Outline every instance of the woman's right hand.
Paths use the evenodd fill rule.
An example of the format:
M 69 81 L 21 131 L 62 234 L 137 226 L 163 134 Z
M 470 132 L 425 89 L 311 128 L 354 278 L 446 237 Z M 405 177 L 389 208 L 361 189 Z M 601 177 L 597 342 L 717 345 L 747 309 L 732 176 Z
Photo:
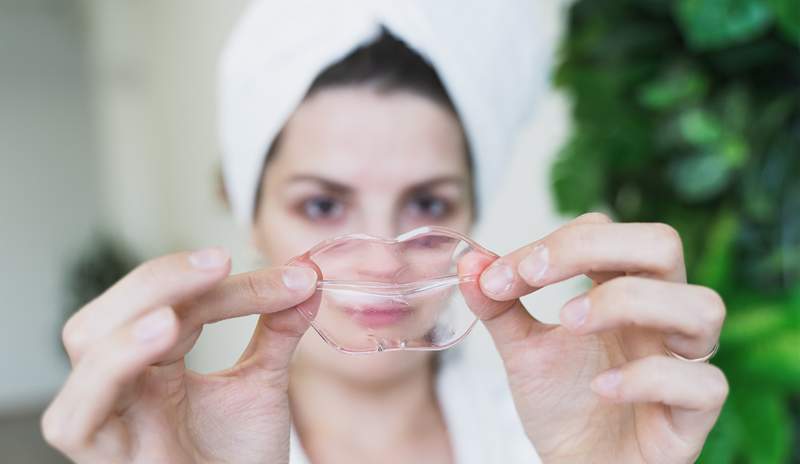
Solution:
M 290 418 L 288 402 L 288 367 L 294 348 L 309 325 L 296 310 L 288 309 L 312 296 L 317 278 L 315 271 L 304 267 L 276 267 L 228 277 L 231 261 L 225 252 L 213 248 L 191 253 L 179 253 L 161 257 L 143 264 L 74 315 L 65 326 L 62 337 L 73 368 L 65 384 L 42 417 L 44 439 L 78 463 L 288 462 Z M 261 314 L 254 335 L 240 360 L 231 369 L 203 376 L 185 369 L 184 357 L 196 341 L 204 324 L 250 314 Z

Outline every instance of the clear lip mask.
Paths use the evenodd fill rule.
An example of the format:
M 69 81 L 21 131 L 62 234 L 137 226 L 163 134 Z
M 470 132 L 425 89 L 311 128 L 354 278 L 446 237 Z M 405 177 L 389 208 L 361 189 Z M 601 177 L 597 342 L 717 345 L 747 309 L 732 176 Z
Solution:
M 391 239 L 384 239 L 362 234 L 347 235 L 320 243 L 302 255 L 292 259 L 288 264 L 303 264 L 315 267 L 320 276 L 315 294 L 296 308 L 326 342 L 338 350 L 347 353 L 368 353 L 399 350 L 441 350 L 452 346 L 465 337 L 478 320 L 468 307 L 460 290 L 462 283 L 477 281 L 478 275 L 457 275 L 458 261 L 468 254 L 478 253 L 491 257 L 495 255 L 460 233 L 439 227 L 423 227 Z

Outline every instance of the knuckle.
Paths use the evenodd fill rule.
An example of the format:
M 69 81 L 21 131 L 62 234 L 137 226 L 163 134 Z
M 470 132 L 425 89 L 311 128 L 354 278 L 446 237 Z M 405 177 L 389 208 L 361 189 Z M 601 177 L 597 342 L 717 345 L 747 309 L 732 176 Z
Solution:
M 186 264 L 187 261 L 183 253 L 174 253 L 176 254 L 165 255 L 154 258 L 140 264 L 130 273 L 134 281 L 139 285 L 143 285 L 147 287 L 161 287 L 165 285 L 169 285 L 181 280 L 178 276 L 182 276 L 186 274 L 188 267 Z
M 592 305 L 592 307 L 605 307 L 607 302 L 615 303 L 614 307 L 619 306 L 620 301 L 626 296 L 625 290 L 626 284 L 623 277 L 617 277 L 612 279 L 594 287 L 587 292 Z
M 707 383 L 706 389 L 710 399 L 714 406 L 722 405 L 726 400 L 729 393 L 729 384 L 725 375 L 717 366 L 709 365 L 711 369 L 711 374 Z
M 67 351 L 70 354 L 78 351 L 83 342 L 84 335 L 80 325 L 73 315 L 65 324 L 62 329 L 61 336 L 63 345 Z
M 42 435 L 46 443 L 57 449 L 66 453 L 72 453 L 82 448 L 84 441 L 82 431 L 71 429 L 54 417 L 56 415 L 51 406 L 42 417 L 40 424 Z
M 577 219 L 583 222 L 604 224 L 613 223 L 613 220 L 606 214 L 598 212 L 589 212 L 579 216 Z
M 155 259 L 141 264 L 132 271 L 132 275 L 137 283 L 139 285 L 146 288 L 162 285 L 163 278 L 160 271 L 161 266 L 157 262 Z
M 634 276 L 619 276 L 610 280 L 604 284 L 597 287 L 598 290 L 605 286 L 606 287 L 605 292 L 608 294 L 612 294 L 616 296 L 622 296 L 631 294 L 637 290 L 641 279 Z
M 612 279 L 596 287 L 592 290 L 597 295 L 592 299 L 601 302 L 607 302 L 607 306 L 623 309 L 633 306 L 637 298 L 637 294 L 640 290 L 641 278 L 633 276 L 620 276 Z M 633 313 L 638 315 L 638 312 Z
M 675 243 L 680 244 L 681 240 L 679 232 L 672 226 L 668 224 L 664 223 L 653 223 L 652 226 L 659 238 L 665 241 L 675 244 Z
M 705 287 L 695 286 L 698 303 L 696 309 L 693 311 L 694 317 L 692 324 L 686 329 L 688 335 L 705 339 L 709 339 L 717 337 L 724 321 L 726 313 L 724 302 L 717 292 L 712 289 Z
M 673 227 L 667 224 L 661 223 L 655 223 L 651 225 L 655 239 L 658 244 L 657 249 L 661 251 L 658 261 L 663 267 L 663 270 L 672 270 L 682 265 L 683 259 L 683 244 L 679 232 Z
M 246 275 L 245 282 L 245 288 L 252 298 L 258 301 L 264 301 L 269 300 L 272 294 L 278 286 L 275 282 L 274 277 L 259 273 L 254 272 Z
M 721 327 L 726 316 L 726 308 L 723 300 L 719 293 L 712 289 L 707 287 L 699 287 L 704 304 L 701 312 L 703 319 L 704 325 L 708 326 L 716 331 Z
M 40 422 L 40 428 L 45 441 L 51 445 L 56 446 L 60 444 L 62 438 L 61 435 L 61 428 L 54 418 L 54 413 L 52 405 L 45 412 L 42 416 Z

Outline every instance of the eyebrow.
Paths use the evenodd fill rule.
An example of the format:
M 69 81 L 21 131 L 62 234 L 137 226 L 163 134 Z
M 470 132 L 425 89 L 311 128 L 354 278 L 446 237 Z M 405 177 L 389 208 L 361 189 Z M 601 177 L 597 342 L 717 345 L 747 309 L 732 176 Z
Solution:
M 295 175 L 289 179 L 288 183 L 299 183 L 308 182 L 317 184 L 326 190 L 340 194 L 350 194 L 353 189 L 346 185 L 323 177 L 312 175 Z
M 324 177 L 313 175 L 302 174 L 293 176 L 289 179 L 289 183 L 297 183 L 308 182 L 317 184 L 328 191 L 342 195 L 347 195 L 352 194 L 353 188 L 345 184 Z M 463 188 L 468 181 L 461 177 L 450 175 L 446 175 L 433 178 L 410 186 L 404 189 L 404 194 L 422 191 L 434 188 L 440 185 L 447 184 L 455 184 Z

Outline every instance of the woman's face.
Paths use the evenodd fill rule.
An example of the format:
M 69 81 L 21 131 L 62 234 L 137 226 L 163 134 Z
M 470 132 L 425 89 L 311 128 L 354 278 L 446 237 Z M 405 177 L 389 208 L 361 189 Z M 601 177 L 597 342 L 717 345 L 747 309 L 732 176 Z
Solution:
M 441 225 L 466 233 L 472 221 L 471 184 L 465 143 L 457 117 L 448 109 L 429 98 L 405 91 L 380 92 L 368 85 L 324 89 L 314 93 L 301 104 L 285 126 L 277 149 L 265 170 L 253 240 L 270 264 L 282 264 L 325 239 L 342 234 L 360 232 L 382 237 L 391 237 L 424 225 Z M 373 383 L 391 381 L 425 365 L 432 354 L 417 352 L 399 352 L 365 356 L 345 356 L 328 347 L 312 330 L 301 341 L 296 357 L 296 363 L 345 377 L 352 381 Z

